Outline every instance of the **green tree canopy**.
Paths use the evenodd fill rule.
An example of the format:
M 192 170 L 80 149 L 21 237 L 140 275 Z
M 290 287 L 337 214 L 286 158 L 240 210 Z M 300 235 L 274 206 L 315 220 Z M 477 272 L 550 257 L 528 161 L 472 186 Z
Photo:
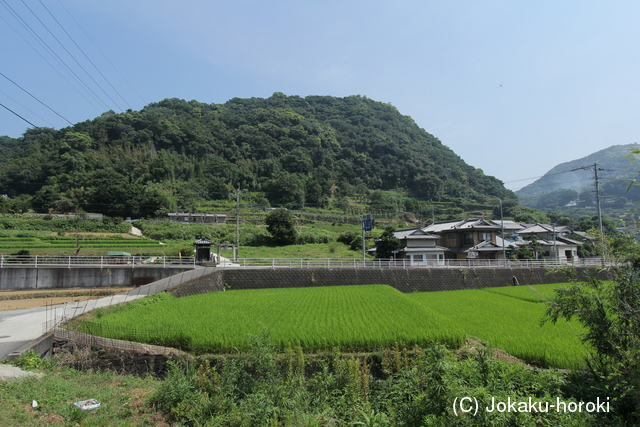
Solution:
M 292 215 L 288 210 L 282 209 L 277 209 L 272 211 L 266 216 L 265 221 L 268 233 L 271 235 L 272 242 L 276 245 L 290 245 L 295 243 L 296 235 L 295 222 Z

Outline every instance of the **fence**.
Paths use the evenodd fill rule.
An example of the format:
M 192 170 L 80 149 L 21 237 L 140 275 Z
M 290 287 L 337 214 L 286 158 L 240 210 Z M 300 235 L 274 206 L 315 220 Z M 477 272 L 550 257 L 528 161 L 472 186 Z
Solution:
M 602 258 L 587 258 L 566 262 L 555 260 L 509 260 L 499 259 L 437 260 L 422 262 L 412 262 L 408 259 L 397 260 L 391 259 L 325 259 L 261 258 L 241 258 L 235 261 L 225 260 L 218 264 L 219 267 L 248 268 L 400 268 L 404 269 L 409 268 L 509 268 L 554 267 L 568 265 L 573 265 L 577 267 L 604 266 L 609 264 Z
M 0 268 L 11 267 L 43 267 L 58 266 L 70 268 L 75 267 L 104 267 L 129 266 L 133 268 L 138 267 L 150 266 L 157 267 L 167 267 L 186 266 L 195 267 L 195 257 L 172 257 L 140 256 L 62 256 L 30 255 L 0 255 Z

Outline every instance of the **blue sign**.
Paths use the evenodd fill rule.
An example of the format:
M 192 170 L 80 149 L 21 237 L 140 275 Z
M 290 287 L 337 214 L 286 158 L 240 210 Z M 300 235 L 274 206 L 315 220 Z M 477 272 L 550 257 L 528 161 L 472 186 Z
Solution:
M 363 230 L 366 231 L 371 231 L 373 227 L 373 223 L 372 219 L 370 215 L 365 215 L 363 219 L 363 224 L 362 222 Z

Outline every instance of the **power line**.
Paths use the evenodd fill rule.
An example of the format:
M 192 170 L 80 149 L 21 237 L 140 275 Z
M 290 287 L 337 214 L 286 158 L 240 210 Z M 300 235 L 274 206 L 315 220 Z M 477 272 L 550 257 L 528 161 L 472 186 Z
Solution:
M 82 65 L 75 57 L 55 35 L 33 10 L 22 0 L 22 2 L 27 8 L 31 13 L 53 38 L 64 50 L 82 70 L 93 82 L 111 101 L 117 108 L 119 110 L 123 110 L 107 93 L 101 86 Z M 109 110 L 108 104 L 98 96 L 87 84 L 83 82 L 86 87 L 93 95 L 97 97 L 100 102 Z M 75 72 L 67 65 L 70 71 L 79 78 Z
M 81 80 L 64 62 L 29 25 L 5 0 L 2 0 L 2 4 L 9 12 L 25 29 L 44 49 L 53 59 L 57 61 L 60 66 L 73 77 L 80 86 L 85 85 Z M 102 110 L 96 107 L 96 105 L 89 99 L 54 66 L 30 43 L 21 35 L 19 31 L 9 24 L 14 31 L 40 56 L 72 87 L 90 104 L 100 113 Z M 95 95 L 93 96 L 99 101 Z M 109 108 L 105 105 L 104 105 L 107 109 Z
M 23 105 L 19 102 L 14 99 L 7 94 L 1 91 L 0 90 L 0 94 L 4 95 L 6 97 L 29 112 L 33 115 L 37 117 L 41 120 L 52 126 L 52 124 L 28 108 Z
M 129 83 L 122 73 L 120 72 L 99 47 L 63 4 L 58 0 L 59 3 L 62 7 L 94 46 L 102 55 L 112 67 L 123 79 L 129 86 L 140 98 L 144 103 L 144 100 L 140 94 L 136 90 L 134 86 Z M 126 100 L 116 89 L 88 57 L 72 37 L 68 34 L 66 30 L 61 27 L 78 48 L 94 67 L 101 75 L 118 95 L 125 103 L 129 108 L 133 108 Z M 42 1 L 42 0 L 40 2 L 47 11 L 51 14 Z M 52 16 L 57 23 L 58 21 L 52 14 Z
M 32 126 L 32 127 L 36 128 L 39 127 L 35 125 L 6 106 L 4 104 L 0 103 L 0 105 L 18 117 Z
M 21 33 L 17 30 L 1 15 L 0 16 L 3 20 L 23 41 L 29 45 L 36 54 L 47 63 L 47 64 L 81 96 L 92 106 L 97 110 L 95 111 L 101 112 L 101 110 L 96 107 L 91 100 L 88 99 L 83 93 L 79 91 L 77 87 L 71 82 L 46 58 L 26 39 L 25 39 Z
M 41 104 L 43 105 L 51 111 L 66 121 L 71 125 L 74 125 L 69 120 L 64 117 L 40 100 L 25 89 L 23 88 L 4 74 L 0 72 L 0 75 L 11 82 L 12 83 L 19 88 L 29 95 Z

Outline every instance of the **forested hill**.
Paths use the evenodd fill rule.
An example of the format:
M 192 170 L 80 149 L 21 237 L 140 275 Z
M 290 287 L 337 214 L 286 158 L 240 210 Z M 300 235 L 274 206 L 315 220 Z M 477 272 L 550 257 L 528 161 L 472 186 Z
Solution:
M 417 126 L 412 119 L 399 113 L 395 107 L 360 96 L 340 98 L 325 96 L 298 97 L 276 93 L 269 98 L 233 99 L 223 104 L 208 104 L 169 98 L 139 110 L 117 114 L 110 112 L 91 120 L 58 130 L 44 128 L 30 129 L 19 139 L 0 137 L 0 192 L 11 196 L 30 195 L 33 208 L 40 211 L 51 209 L 66 211 L 80 209 L 112 215 L 148 216 L 178 209 L 190 209 L 201 199 L 225 199 L 237 184 L 244 190 L 262 192 L 271 205 L 296 204 L 324 204 L 331 198 L 368 194 L 369 190 L 406 189 L 415 198 L 426 198 L 493 194 L 509 199 L 516 197 L 498 180 L 469 165 L 436 138 Z

